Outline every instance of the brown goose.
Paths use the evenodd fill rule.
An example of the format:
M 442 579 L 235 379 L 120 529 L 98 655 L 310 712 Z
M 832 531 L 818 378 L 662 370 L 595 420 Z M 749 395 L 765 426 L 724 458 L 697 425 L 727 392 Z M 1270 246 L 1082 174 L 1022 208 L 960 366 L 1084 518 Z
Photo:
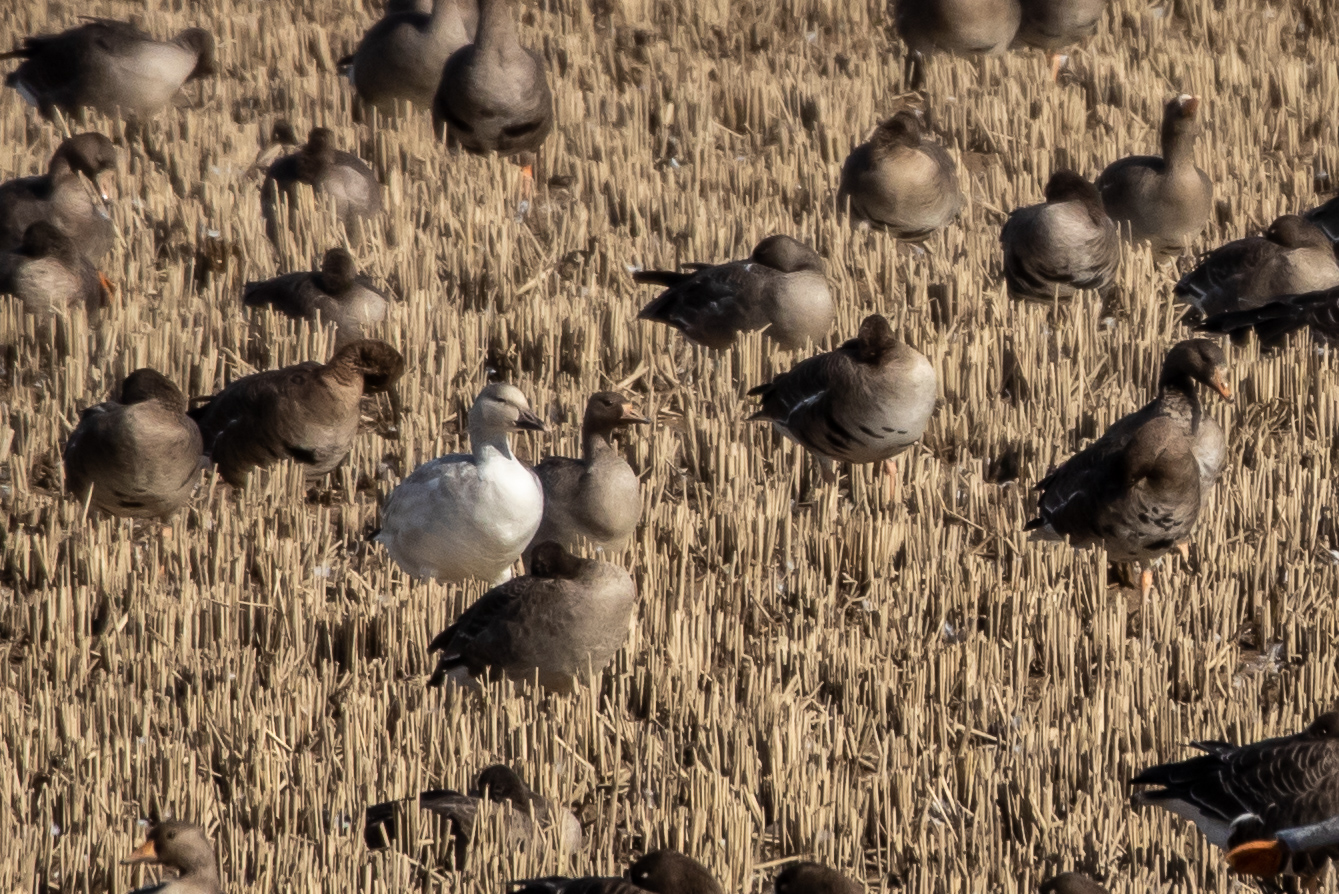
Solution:
M 1021 0 L 1022 17 L 1017 37 L 1018 42 L 1046 51 L 1051 63 L 1052 77 L 1056 77 L 1067 59 L 1058 52 L 1094 34 L 1104 14 L 1108 0 Z
M 896 339 L 886 318 L 873 314 L 864 320 L 857 336 L 835 350 L 803 361 L 771 382 L 751 389 L 748 394 L 760 397 L 763 406 L 749 419 L 771 421 L 778 431 L 811 452 L 828 483 L 836 481 L 835 463 L 841 461 L 859 464 L 889 461 L 919 440 L 934 410 L 937 388 L 935 370 L 923 355 Z
M 1005 276 L 1010 295 L 1015 298 L 1045 300 L 1070 297 L 1080 291 L 1090 289 L 1105 294 L 1114 279 L 1120 256 L 1119 236 L 1114 224 L 1105 212 L 1096 188 L 1073 171 L 1059 170 L 1050 177 L 1045 190 L 1046 203 L 1014 210 L 1001 231 Z
M 1310 221 L 1322 229 L 1333 242 L 1339 243 L 1339 196 L 1335 196 L 1318 207 L 1305 212 L 1304 216 Z
M 146 894 L 151 891 L 157 894 L 223 894 L 213 848 L 200 827 L 189 823 L 177 821 L 162 821 L 153 826 L 144 843 L 135 849 L 122 865 L 145 863 L 158 864 L 177 870 L 177 877 L 139 890 L 139 894 Z
M 411 10 L 389 12 L 366 33 L 353 54 L 339 61 L 361 100 L 374 106 L 383 113 L 395 113 L 397 102 L 407 102 L 421 109 L 430 108 L 440 82 L 444 65 L 450 55 L 473 40 L 479 12 L 473 0 L 434 0 L 428 13 Z
M 1253 309 L 1221 313 L 1208 317 L 1196 326 L 1197 330 L 1231 335 L 1237 341 L 1248 331 L 1254 331 L 1265 349 L 1279 347 L 1290 333 L 1309 327 L 1314 336 L 1324 341 L 1339 341 L 1339 287 L 1314 292 L 1283 297 Z
M 328 128 L 318 127 L 310 131 L 307 143 L 294 152 L 278 159 L 269 166 L 262 188 L 262 203 L 269 237 L 276 242 L 281 202 L 285 199 L 291 208 L 296 204 L 298 185 L 305 184 L 319 196 L 333 201 L 335 213 L 352 235 L 361 235 L 361 223 L 380 214 L 383 209 L 382 187 L 371 170 L 356 155 L 335 149 L 333 133 Z M 296 141 L 291 128 L 282 122 L 273 129 L 276 143 L 291 145 Z
M 1318 226 L 1297 215 L 1285 215 L 1276 219 L 1263 236 L 1254 236 L 1234 241 L 1214 250 L 1193 270 L 1181 278 L 1174 290 L 1177 295 L 1206 317 L 1221 313 L 1257 308 L 1279 297 L 1316 291 L 1339 286 L 1339 267 L 1330 240 Z
M 434 122 L 440 134 L 444 125 L 450 141 L 474 153 L 496 152 L 501 155 L 538 150 L 553 127 L 553 104 L 541 56 L 520 45 L 508 0 L 480 0 L 478 32 L 473 43 L 456 50 L 446 62 L 432 105 Z
M 1161 132 L 1161 156 L 1130 156 L 1109 164 L 1098 177 L 1097 185 L 1108 215 L 1119 224 L 1128 224 L 1133 239 L 1151 242 L 1160 255 L 1179 254 L 1205 227 L 1212 207 L 1213 185 L 1207 174 L 1195 166 L 1193 157 L 1194 141 L 1199 131 L 1197 117 L 1200 101 L 1198 97 L 1182 95 L 1167 102 Z
M 101 134 L 91 132 L 76 135 L 63 141 L 52 156 L 45 175 L 17 178 L 0 185 L 0 251 L 11 250 L 19 245 L 27 228 L 39 220 L 47 221 L 71 238 L 89 260 L 96 263 L 111 249 L 115 237 L 114 227 L 109 217 L 90 195 L 83 178 L 88 178 L 105 200 L 104 175 L 114 170 L 116 162 L 115 150 L 110 140 Z
M 149 117 L 170 103 L 185 83 L 215 73 L 215 39 L 206 31 L 193 27 L 166 41 L 159 41 L 129 23 L 96 17 L 79 26 L 54 35 L 27 37 L 19 49 L 0 55 L 0 59 L 17 58 L 24 60 L 4 81 L 49 119 L 57 111 L 78 115 L 83 108 L 91 108 L 111 116 L 123 113 Z
M 294 319 L 320 320 L 336 325 L 339 345 L 366 337 L 375 324 L 385 320 L 387 308 L 386 296 L 362 280 L 352 255 L 344 248 L 333 248 L 326 252 L 320 271 L 285 274 L 265 281 L 247 283 L 244 288 L 243 306 L 255 308 L 268 307 Z
M 311 361 L 238 379 L 189 413 L 200 427 L 206 451 L 230 485 L 241 486 L 250 470 L 289 458 L 308 467 L 308 478 L 321 477 L 336 468 L 350 452 L 359 426 L 362 395 L 388 391 L 396 407 L 394 385 L 404 371 L 404 359 L 393 347 L 381 341 L 359 340 L 340 348 L 326 365 Z
M 1039 539 L 1066 539 L 1077 548 L 1104 546 L 1111 561 L 1141 563 L 1141 591 L 1146 598 L 1152 586 L 1151 563 L 1187 539 L 1221 471 L 1227 453 L 1222 428 L 1204 414 L 1194 385 L 1196 381 L 1213 388 L 1230 401 L 1232 395 L 1225 381 L 1226 360 L 1220 348 L 1205 339 L 1179 342 L 1167 355 L 1160 377 L 1157 399 L 1115 422 L 1101 438 L 1065 462 L 1039 483 L 1038 516 L 1025 526 Z
M 748 259 L 717 265 L 690 265 L 690 272 L 640 271 L 633 274 L 635 282 L 666 286 L 665 290 L 639 312 L 639 318 L 674 326 L 691 341 L 719 351 L 734 345 L 739 333 L 763 329 L 769 337 L 791 351 L 822 339 L 831 327 L 836 313 L 824 276 L 822 259 L 812 248 L 786 235 L 772 235 L 761 241 Z
M 588 671 L 601 672 L 625 642 L 638 597 L 628 572 L 609 564 L 574 556 L 557 543 L 547 542 L 534 547 L 530 573 L 496 586 L 465 610 L 453 624 L 430 643 L 429 653 L 440 653 L 436 670 L 427 685 L 439 686 L 448 678 L 459 685 L 476 687 L 479 676 L 506 677 L 519 683 L 537 679 L 541 686 L 559 692 L 572 692 L 576 679 L 584 679 Z
M 924 137 L 917 114 L 904 109 L 879 125 L 869 141 L 854 149 L 844 163 L 837 200 L 839 211 L 848 207 L 854 217 L 886 228 L 899 239 L 918 241 L 947 226 L 957 217 L 964 203 L 958 183 L 955 163 L 942 146 Z
M 1080 872 L 1066 871 L 1044 881 L 1039 890 L 1040 894 L 1107 894 L 1106 889 L 1088 876 Z
M 12 294 L 22 302 L 25 312 L 44 320 L 80 309 L 93 314 L 106 302 L 105 286 L 98 273 L 72 240 L 48 222 L 39 220 L 28 227 L 17 250 L 0 255 L 0 294 Z
M 1193 822 L 1213 845 L 1226 850 L 1251 841 L 1273 838 L 1278 831 L 1320 823 L 1339 816 L 1339 711 L 1320 715 L 1302 732 L 1238 747 L 1221 741 L 1196 742 L 1191 745 L 1206 754 L 1178 762 L 1163 763 L 1143 771 L 1130 782 L 1135 785 L 1156 786 L 1136 794 L 1138 804 L 1158 806 Z M 1339 859 L 1339 846 L 1332 845 L 1280 855 L 1288 860 L 1276 870 L 1303 877 L 1318 877 L 1330 860 Z
M 81 500 L 88 500 L 91 506 L 121 517 L 165 517 L 188 502 L 197 486 L 202 465 L 203 445 L 198 427 L 186 414 L 187 400 L 173 382 L 150 368 L 133 371 L 122 383 L 119 398 L 87 408 L 67 441 L 64 457 L 66 487 Z
M 896 0 L 894 14 L 899 34 L 912 51 L 924 54 L 940 51 L 958 55 L 1001 54 L 1008 49 L 1018 31 L 1022 15 L 1019 0 Z
M 569 548 L 584 540 L 600 546 L 616 546 L 631 538 L 640 518 L 641 504 L 637 475 L 614 447 L 611 440 L 615 430 L 633 425 L 649 424 L 650 420 L 640 415 L 638 409 L 616 392 L 598 392 L 588 400 L 582 426 L 582 458 L 548 457 L 534 468 L 544 490 L 543 520 L 531 543 L 555 541 Z
M 774 894 L 863 894 L 863 887 L 832 868 L 813 862 L 799 862 L 786 867 L 777 874 L 774 880 Z
M 672 850 L 661 850 L 648 853 L 633 863 L 626 877 L 552 877 L 513 882 L 518 894 L 644 894 L 723 894 L 720 885 L 705 867 L 691 858 Z
M 508 845 L 519 849 L 537 842 L 546 830 L 554 829 L 564 850 L 573 854 L 581 847 L 583 835 L 580 823 L 570 811 L 537 794 L 508 766 L 497 764 L 485 768 L 479 775 L 476 785 L 466 793 L 438 789 L 421 792 L 417 800 L 418 808 L 445 817 L 456 846 L 456 867 L 463 867 L 479 810 L 484 800 L 509 807 L 507 821 Z M 394 801 L 368 806 L 365 816 L 364 839 L 368 849 L 384 848 L 399 839 L 402 812 L 406 801 Z

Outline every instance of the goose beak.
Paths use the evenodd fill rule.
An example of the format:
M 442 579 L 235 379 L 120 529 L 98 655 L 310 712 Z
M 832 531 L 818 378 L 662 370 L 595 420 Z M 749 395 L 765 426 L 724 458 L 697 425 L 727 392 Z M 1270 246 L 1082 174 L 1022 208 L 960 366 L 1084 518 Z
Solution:
M 631 404 L 624 404 L 620 418 L 620 421 L 627 424 L 650 424 L 651 420 L 641 415 L 639 408 Z
M 527 430 L 541 432 L 546 432 L 547 428 L 543 421 L 531 411 L 527 410 L 520 410 L 514 427 L 519 430 Z
M 158 857 L 153 839 L 149 839 L 139 846 L 134 849 L 129 857 L 122 861 L 122 865 L 130 865 L 147 862 L 156 862 Z
M 1239 874 L 1260 877 L 1271 877 L 1277 874 L 1286 862 L 1288 848 L 1279 840 L 1257 840 L 1243 844 L 1231 849 L 1226 856 L 1227 861 L 1232 869 Z
M 1232 402 L 1234 398 L 1230 388 L 1225 381 L 1221 371 L 1215 371 L 1210 382 L 1211 386 L 1227 401 Z

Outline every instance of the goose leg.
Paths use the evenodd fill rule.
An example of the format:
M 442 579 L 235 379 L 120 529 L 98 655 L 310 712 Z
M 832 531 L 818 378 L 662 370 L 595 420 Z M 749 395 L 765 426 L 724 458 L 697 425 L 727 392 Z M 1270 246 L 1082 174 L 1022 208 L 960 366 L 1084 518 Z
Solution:
M 1051 78 L 1052 82 L 1058 82 L 1061 73 L 1067 65 L 1069 57 L 1065 54 L 1052 51 L 1047 53 Z
M 829 485 L 836 484 L 837 477 L 834 460 L 824 457 L 815 456 L 815 460 L 825 483 Z
M 1272 877 L 1280 871 L 1287 859 L 1287 847 L 1279 840 L 1254 840 L 1238 846 L 1229 851 L 1226 858 L 1232 869 L 1239 874 L 1262 877 Z

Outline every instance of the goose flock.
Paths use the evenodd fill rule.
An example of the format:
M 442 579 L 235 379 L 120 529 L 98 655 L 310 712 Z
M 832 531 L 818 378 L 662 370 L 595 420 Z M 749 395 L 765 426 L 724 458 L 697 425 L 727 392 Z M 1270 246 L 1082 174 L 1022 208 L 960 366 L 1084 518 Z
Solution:
M 654 431 L 657 421 L 617 388 L 590 393 L 581 420 L 579 457 L 550 456 L 531 466 L 512 449 L 514 435 L 550 430 L 521 387 L 495 380 L 476 393 L 438 397 L 468 399 L 468 452 L 444 454 L 410 469 L 384 496 L 372 542 L 406 577 L 490 587 L 423 646 L 436 664 L 425 686 L 450 687 L 467 699 L 501 682 L 566 695 L 598 678 L 627 642 L 641 604 L 660 597 L 616 557 L 643 525 L 641 483 L 618 443 Z M 312 126 L 302 142 L 292 125 L 280 121 L 261 160 L 260 206 L 269 240 L 306 225 L 297 205 L 316 195 L 350 243 L 327 251 L 319 267 L 246 284 L 238 300 L 259 319 L 267 311 L 334 327 L 333 355 L 238 377 L 214 394 L 191 395 L 152 367 L 127 374 L 107 401 L 87 405 L 63 447 L 64 486 L 87 510 L 120 518 L 168 519 L 189 504 L 208 475 L 243 490 L 254 472 L 285 462 L 320 481 L 349 460 L 370 403 L 388 403 L 393 432 L 401 425 L 402 351 L 377 337 L 394 306 L 388 293 L 361 274 L 354 253 L 387 208 L 387 186 L 329 127 Z M 791 365 L 767 381 L 745 382 L 747 420 L 765 422 L 813 459 L 820 488 L 838 489 L 844 466 L 870 466 L 896 484 L 896 458 L 919 446 L 934 423 L 943 370 L 901 337 L 886 313 L 868 313 L 855 332 L 839 332 L 840 303 L 816 248 L 785 233 L 772 233 L 744 259 L 709 258 L 676 270 L 632 270 L 632 281 L 660 288 L 638 317 L 676 330 L 702 363 L 724 363 L 753 332 Z M 1199 522 L 1217 501 L 1233 445 L 1204 405 L 1209 393 L 1233 402 L 1229 357 L 1220 341 L 1193 336 L 1166 345 L 1153 399 L 1110 425 L 1038 481 L 1032 536 L 1138 568 L 1138 599 L 1152 599 L 1155 569 L 1169 552 L 1188 553 Z M 526 196 L 556 123 L 551 62 L 519 40 L 517 0 L 435 0 L 427 5 L 390 8 L 337 66 L 361 104 L 393 126 L 398 116 L 429 115 L 443 151 L 514 156 Z M 1039 202 L 1011 210 L 999 230 L 999 268 L 1008 297 L 1057 305 L 1118 291 L 1130 252 L 1142 249 L 1169 266 L 1184 259 L 1214 213 L 1214 182 L 1193 160 L 1204 104 L 1192 94 L 1165 99 L 1158 155 L 1115 158 L 1093 179 L 1063 166 L 1051 173 Z M 1339 713 L 1326 713 L 1292 735 L 1252 743 L 1196 742 L 1199 756 L 1149 767 L 1133 779 L 1136 804 L 1155 805 L 1193 822 L 1241 874 L 1315 879 L 1339 853 Z M 76 314 L 95 324 L 117 289 L 100 267 L 116 241 L 105 207 L 118 146 L 92 130 L 67 136 L 40 172 L 0 184 L 0 290 L 39 326 Z M 1208 250 L 1169 290 L 1197 331 L 1284 351 L 1339 338 L 1338 200 L 1280 216 L 1265 230 Z M 215 38 L 201 27 L 159 39 L 126 22 L 88 18 L 57 34 L 30 36 L 0 58 L 19 61 L 4 81 L 47 125 L 168 115 L 187 85 L 221 70 Z M 849 152 L 834 188 L 836 213 L 853 226 L 924 251 L 932 236 L 961 223 L 966 202 L 956 163 L 923 113 L 901 107 Z M 908 84 L 920 87 L 935 54 L 997 54 L 1027 46 L 1047 51 L 1059 78 L 1064 55 L 1098 30 L 1108 7 L 1097 0 L 894 0 L 892 19 L 908 50 Z M 435 789 L 366 808 L 364 836 L 368 849 L 392 847 L 408 833 L 414 808 L 446 818 L 462 865 L 483 808 L 505 811 L 508 845 L 523 850 L 550 835 L 569 853 L 582 848 L 581 822 L 564 806 L 533 790 L 507 765 L 494 765 L 465 793 Z M 522 892 L 720 894 L 720 883 L 691 855 L 656 849 L 632 863 L 628 876 L 518 879 Z M 224 891 L 212 844 L 199 824 L 163 819 L 125 862 L 166 865 L 178 875 L 154 891 L 201 894 Z M 854 894 L 864 885 L 818 862 L 796 861 L 776 873 L 776 894 Z M 1045 882 L 1042 891 L 1100 892 L 1092 878 L 1069 872 Z

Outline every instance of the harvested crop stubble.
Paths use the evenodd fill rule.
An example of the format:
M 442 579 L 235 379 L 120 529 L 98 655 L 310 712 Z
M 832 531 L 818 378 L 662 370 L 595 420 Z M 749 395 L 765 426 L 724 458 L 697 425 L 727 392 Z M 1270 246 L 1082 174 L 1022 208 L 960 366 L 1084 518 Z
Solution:
M 350 89 L 333 67 L 380 11 L 368 2 L 151 4 L 98 0 L 78 12 L 129 19 L 158 35 L 201 24 L 217 36 L 220 76 L 187 89 L 192 104 L 133 127 L 90 116 L 118 144 L 117 243 L 103 267 L 118 294 L 95 328 L 77 318 L 45 330 L 0 299 L 0 805 L 0 891 L 125 891 L 142 876 L 117 864 L 142 837 L 137 818 L 169 813 L 209 828 L 226 890 L 501 891 L 507 878 L 615 872 L 649 848 L 676 847 L 703 861 L 727 891 L 767 891 L 777 858 L 805 854 L 885 891 L 1029 891 L 1061 868 L 1092 872 L 1114 892 L 1147 891 L 1186 875 L 1203 890 L 1225 890 L 1226 867 L 1192 829 L 1161 814 L 1129 811 L 1125 779 L 1199 738 L 1248 741 L 1301 728 L 1339 698 L 1339 520 L 1335 519 L 1339 362 L 1301 337 L 1277 354 L 1228 347 L 1236 406 L 1208 405 L 1231 445 L 1224 477 L 1197 528 L 1191 567 L 1169 558 L 1150 602 L 1109 587 L 1100 555 L 1026 542 L 1032 483 L 1151 395 L 1166 348 L 1187 335 L 1170 296 L 1178 271 L 1127 245 L 1113 302 L 1011 303 L 1000 280 L 999 224 L 1063 166 L 1092 177 L 1113 159 L 1154 146 L 1163 101 L 1176 92 L 1203 97 L 1196 163 L 1215 179 L 1217 205 L 1197 252 L 1319 203 L 1339 166 L 1339 25 L 1323 0 L 1156 5 L 1119 0 L 1056 86 L 1040 52 L 927 61 L 928 125 L 956 159 L 967 202 L 961 220 L 916 249 L 850 225 L 833 204 L 843 158 L 898 106 L 904 55 L 882 3 L 544 0 L 517 8 L 521 40 L 546 58 L 557 123 L 540 156 L 529 212 L 519 220 L 520 178 L 510 161 L 446 153 L 426 116 L 354 125 Z M 623 448 L 643 478 L 644 523 L 626 549 L 604 555 L 633 572 L 642 608 L 626 648 L 593 686 L 547 698 L 490 686 L 482 701 L 425 690 L 429 643 L 483 588 L 408 581 L 367 538 L 386 493 L 419 462 L 464 448 L 465 410 L 492 370 L 524 391 L 553 434 L 517 438 L 521 456 L 576 455 L 586 396 L 623 383 L 655 425 Z M 239 301 L 243 282 L 313 267 L 343 233 L 310 196 L 276 248 L 265 239 L 254 160 L 275 119 L 330 128 L 385 184 L 387 210 L 353 251 L 361 269 L 398 298 L 377 332 L 406 356 L 400 441 L 363 431 L 347 464 L 311 489 L 296 467 L 257 471 L 239 492 L 212 476 L 170 527 L 101 518 L 61 495 L 60 448 L 79 414 L 129 371 L 148 365 L 197 396 L 242 375 L 332 354 L 330 334 L 269 314 L 255 336 Z M 839 488 L 822 487 L 798 450 L 747 417 L 744 391 L 797 361 L 752 332 L 731 352 L 714 356 L 635 316 L 646 297 L 628 267 L 671 269 L 682 261 L 742 257 L 766 234 L 786 232 L 820 252 L 838 310 L 834 341 L 876 311 L 936 366 L 942 398 L 922 445 L 902 455 L 899 503 L 890 506 L 876 466 L 844 470 Z M 586 823 L 585 853 L 507 849 L 501 815 L 478 834 L 468 875 L 448 870 L 451 844 L 430 817 L 411 819 L 411 854 L 365 852 L 359 819 L 366 804 L 467 782 L 501 761 Z M 62 136 L 7 91 L 0 98 L 0 180 L 41 170 Z M 69 5 L 17 4 L 7 34 L 53 32 L 71 24 Z

